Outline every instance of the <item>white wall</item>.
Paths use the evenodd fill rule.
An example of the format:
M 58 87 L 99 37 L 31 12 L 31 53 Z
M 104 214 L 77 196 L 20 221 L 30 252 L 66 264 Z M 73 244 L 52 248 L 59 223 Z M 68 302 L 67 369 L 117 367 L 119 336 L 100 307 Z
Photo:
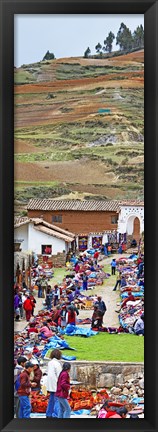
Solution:
M 21 240 L 25 240 L 21 243 L 21 247 L 22 251 L 27 251 L 29 249 L 28 246 L 28 224 L 24 224 L 26 225 L 23 225 L 14 229 L 14 239 L 16 240 L 20 239 Z
M 29 226 L 28 243 L 30 251 L 31 250 L 38 254 L 41 254 L 41 245 L 51 245 L 52 247 L 52 255 L 56 255 L 59 252 L 63 252 L 63 250 L 66 250 L 65 241 L 41 232 L 35 229 L 33 224 L 30 223 Z
M 141 234 L 144 230 L 144 207 L 138 206 L 122 206 L 119 214 L 118 223 L 118 232 L 122 234 L 126 233 L 130 234 L 129 235 L 133 233 L 133 226 L 134 220 L 137 216 L 140 221 L 140 232 Z

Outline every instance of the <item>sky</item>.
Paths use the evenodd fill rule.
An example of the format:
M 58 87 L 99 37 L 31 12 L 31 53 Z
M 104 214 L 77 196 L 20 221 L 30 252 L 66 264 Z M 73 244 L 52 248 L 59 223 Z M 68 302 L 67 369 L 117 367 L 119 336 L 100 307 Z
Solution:
M 28 64 L 41 61 L 48 50 L 54 53 L 56 58 L 82 56 L 89 45 L 92 54 L 96 53 L 95 47 L 99 41 L 102 45 L 111 30 L 116 36 L 120 26 L 121 22 L 128 26 L 132 33 L 141 23 L 144 28 L 144 15 L 132 14 L 125 15 L 93 14 L 73 14 L 55 14 L 33 15 L 29 14 L 21 15 L 19 14 L 14 16 L 14 66 L 19 67 L 23 64 Z M 116 46 L 114 41 L 113 46 L 113 50 L 117 50 L 119 46 Z

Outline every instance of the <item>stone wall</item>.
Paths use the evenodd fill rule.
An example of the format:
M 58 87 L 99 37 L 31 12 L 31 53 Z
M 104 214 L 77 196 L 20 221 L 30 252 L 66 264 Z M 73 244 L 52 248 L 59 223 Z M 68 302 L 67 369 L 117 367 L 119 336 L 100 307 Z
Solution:
M 89 388 L 94 389 L 108 387 L 106 388 L 110 388 L 119 384 L 124 384 L 127 380 L 139 378 L 144 372 L 144 363 L 137 363 L 101 362 L 79 361 L 75 361 L 71 363 L 71 379 L 80 381 Z
M 50 257 L 48 259 L 45 263 L 47 264 L 48 263 L 51 267 L 56 268 L 60 268 L 65 266 L 66 258 L 66 253 L 64 252 L 59 252 L 55 255 L 53 255 Z M 44 264 L 43 260 L 43 256 L 42 255 L 38 255 L 38 258 L 39 262 L 38 260 L 39 265 L 40 265 Z

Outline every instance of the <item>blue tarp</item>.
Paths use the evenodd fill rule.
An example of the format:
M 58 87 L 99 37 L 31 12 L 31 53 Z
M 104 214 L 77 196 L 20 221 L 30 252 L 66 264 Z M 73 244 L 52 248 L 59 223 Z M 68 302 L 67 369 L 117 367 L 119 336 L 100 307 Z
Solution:
M 73 411 L 72 410 L 71 415 L 89 415 L 91 411 L 90 410 L 82 409 L 77 411 Z
M 42 357 L 44 357 L 49 349 L 66 349 L 75 350 L 72 348 L 70 348 L 68 343 L 64 340 L 63 340 L 57 336 L 53 336 L 55 337 L 50 338 L 48 343 L 45 346 L 41 354 Z
M 135 297 L 143 297 L 144 296 L 144 292 L 142 291 L 138 291 L 140 292 L 131 292 L 131 296 L 132 295 Z M 128 298 L 128 293 L 127 292 L 123 292 L 125 293 L 121 294 L 121 298 L 123 299 Z
M 96 332 L 90 329 L 86 328 L 79 327 L 69 324 L 68 324 L 65 330 L 65 334 L 71 336 L 75 335 L 88 337 L 98 334 L 98 332 Z
M 141 404 L 139 403 L 144 402 L 144 398 L 138 397 L 137 398 L 133 398 L 131 402 L 135 404 Z
M 74 356 L 70 356 L 62 355 L 62 359 L 66 360 L 67 361 L 71 361 L 76 360 L 76 357 Z

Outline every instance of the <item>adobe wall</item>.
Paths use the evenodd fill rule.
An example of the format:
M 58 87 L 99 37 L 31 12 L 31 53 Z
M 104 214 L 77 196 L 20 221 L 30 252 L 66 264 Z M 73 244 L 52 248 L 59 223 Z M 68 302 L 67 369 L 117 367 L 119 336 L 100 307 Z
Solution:
M 97 232 L 101 232 L 105 230 L 117 230 L 117 224 L 111 224 L 111 217 L 117 215 L 116 212 L 86 211 L 54 211 L 28 210 L 28 217 L 32 218 L 35 217 L 40 217 L 42 216 L 44 220 L 66 230 L 68 230 L 74 233 L 82 233 Z M 62 215 L 62 223 L 56 223 L 52 222 L 52 215 Z

